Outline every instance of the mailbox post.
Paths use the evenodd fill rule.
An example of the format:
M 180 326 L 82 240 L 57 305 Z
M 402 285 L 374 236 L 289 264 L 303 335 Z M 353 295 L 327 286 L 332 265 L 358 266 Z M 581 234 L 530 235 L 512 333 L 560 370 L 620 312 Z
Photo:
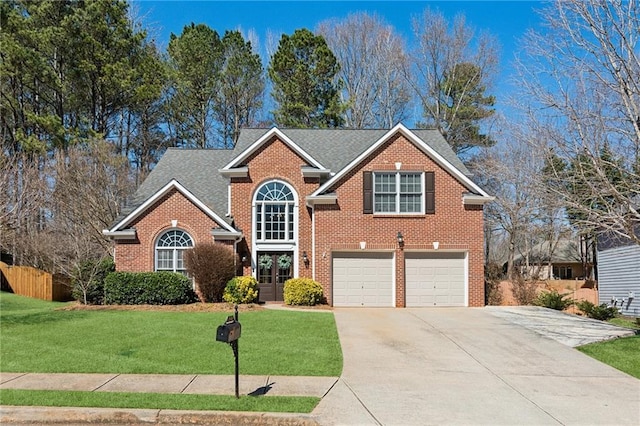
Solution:
M 228 343 L 232 348 L 235 360 L 235 394 L 236 398 L 239 398 L 239 368 L 238 345 L 238 340 L 241 334 L 241 325 L 238 321 L 238 305 L 235 305 L 235 312 L 234 316 L 229 316 L 223 325 L 218 326 L 216 334 L 216 340 L 221 342 Z

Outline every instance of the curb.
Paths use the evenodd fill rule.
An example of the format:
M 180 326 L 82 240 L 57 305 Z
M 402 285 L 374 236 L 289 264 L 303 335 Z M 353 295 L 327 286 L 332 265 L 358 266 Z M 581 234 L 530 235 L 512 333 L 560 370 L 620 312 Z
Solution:
M 319 426 L 313 415 L 292 413 L 238 412 L 208 411 L 194 411 L 139 409 L 80 408 L 62 407 L 1 406 L 0 406 L 0 424 L 5 425 L 38 424 L 52 425 L 61 424 L 125 424 L 129 425 L 154 424 L 230 425 L 244 426 L 248 425 Z

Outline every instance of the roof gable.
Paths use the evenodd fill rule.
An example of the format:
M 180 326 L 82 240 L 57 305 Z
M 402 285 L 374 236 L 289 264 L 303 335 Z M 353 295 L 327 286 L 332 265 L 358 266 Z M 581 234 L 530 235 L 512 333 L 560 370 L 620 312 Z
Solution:
M 396 134 L 400 133 L 411 142 L 464 185 L 468 189 L 481 196 L 490 198 L 490 196 L 470 179 L 468 175 L 463 172 L 466 168 L 462 169 L 453 165 L 451 161 L 420 138 L 414 133 L 401 124 L 399 124 L 383 134 L 366 148 L 366 150 L 361 153 L 313 193 L 310 197 L 315 197 L 319 196 L 331 188 L 338 181 L 344 176 L 369 157 L 383 144 Z
M 273 127 L 256 140 L 252 144 L 245 148 L 220 170 L 221 173 L 225 173 L 226 171 L 230 171 L 234 168 L 242 165 L 245 160 L 260 149 L 274 137 L 276 137 L 281 141 L 288 146 L 301 157 L 310 165 L 319 169 L 325 169 L 325 167 L 290 138 L 277 128 Z
M 164 187 L 157 191 L 150 197 L 110 228 L 103 231 L 105 235 L 112 234 L 125 229 L 137 218 L 145 212 L 160 199 L 174 189 L 179 192 L 211 218 L 222 228 L 230 232 L 235 232 L 235 229 L 222 218 L 196 197 L 175 179 L 173 179 L 164 186 Z

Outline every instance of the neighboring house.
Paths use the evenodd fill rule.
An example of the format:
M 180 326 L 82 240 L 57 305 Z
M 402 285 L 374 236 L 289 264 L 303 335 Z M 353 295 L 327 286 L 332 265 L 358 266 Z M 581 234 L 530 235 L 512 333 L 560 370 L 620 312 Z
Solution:
M 598 237 L 598 248 L 597 255 L 599 299 L 601 303 L 618 307 L 622 314 L 631 316 L 640 317 L 640 247 L 629 240 L 623 240 L 604 235 Z
M 519 269 L 522 274 L 530 277 L 535 276 L 542 280 L 555 279 L 586 279 L 591 275 L 592 264 L 584 265 L 582 259 L 578 245 L 574 240 L 562 238 L 553 245 L 548 240 L 537 244 L 525 254 L 519 254 L 515 256 L 514 263 Z
M 290 129 L 243 129 L 234 150 L 203 150 L 169 149 L 137 191 L 130 209 L 103 233 L 114 239 L 116 269 L 122 271 L 184 270 L 183 251 L 205 241 L 223 242 L 233 248 L 242 260 L 243 273 L 255 276 L 260 284 L 260 301 L 283 301 L 283 282 L 292 277 L 309 277 L 321 283 L 328 303 L 333 306 L 484 306 L 483 253 L 483 204 L 494 199 L 471 180 L 470 174 L 437 130 L 411 130 L 398 125 L 390 130 Z

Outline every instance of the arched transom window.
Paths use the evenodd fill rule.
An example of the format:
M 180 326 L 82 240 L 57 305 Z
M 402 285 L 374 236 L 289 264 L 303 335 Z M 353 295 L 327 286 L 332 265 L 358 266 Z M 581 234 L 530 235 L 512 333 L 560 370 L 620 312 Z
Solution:
M 186 273 L 184 262 L 184 251 L 193 247 L 193 242 L 191 237 L 185 231 L 175 229 L 168 231 L 161 235 L 156 244 L 156 271 L 168 271 Z
M 259 241 L 292 241 L 294 238 L 294 211 L 295 199 L 292 191 L 285 183 L 275 181 L 267 183 L 260 188 L 256 197 L 256 239 Z

